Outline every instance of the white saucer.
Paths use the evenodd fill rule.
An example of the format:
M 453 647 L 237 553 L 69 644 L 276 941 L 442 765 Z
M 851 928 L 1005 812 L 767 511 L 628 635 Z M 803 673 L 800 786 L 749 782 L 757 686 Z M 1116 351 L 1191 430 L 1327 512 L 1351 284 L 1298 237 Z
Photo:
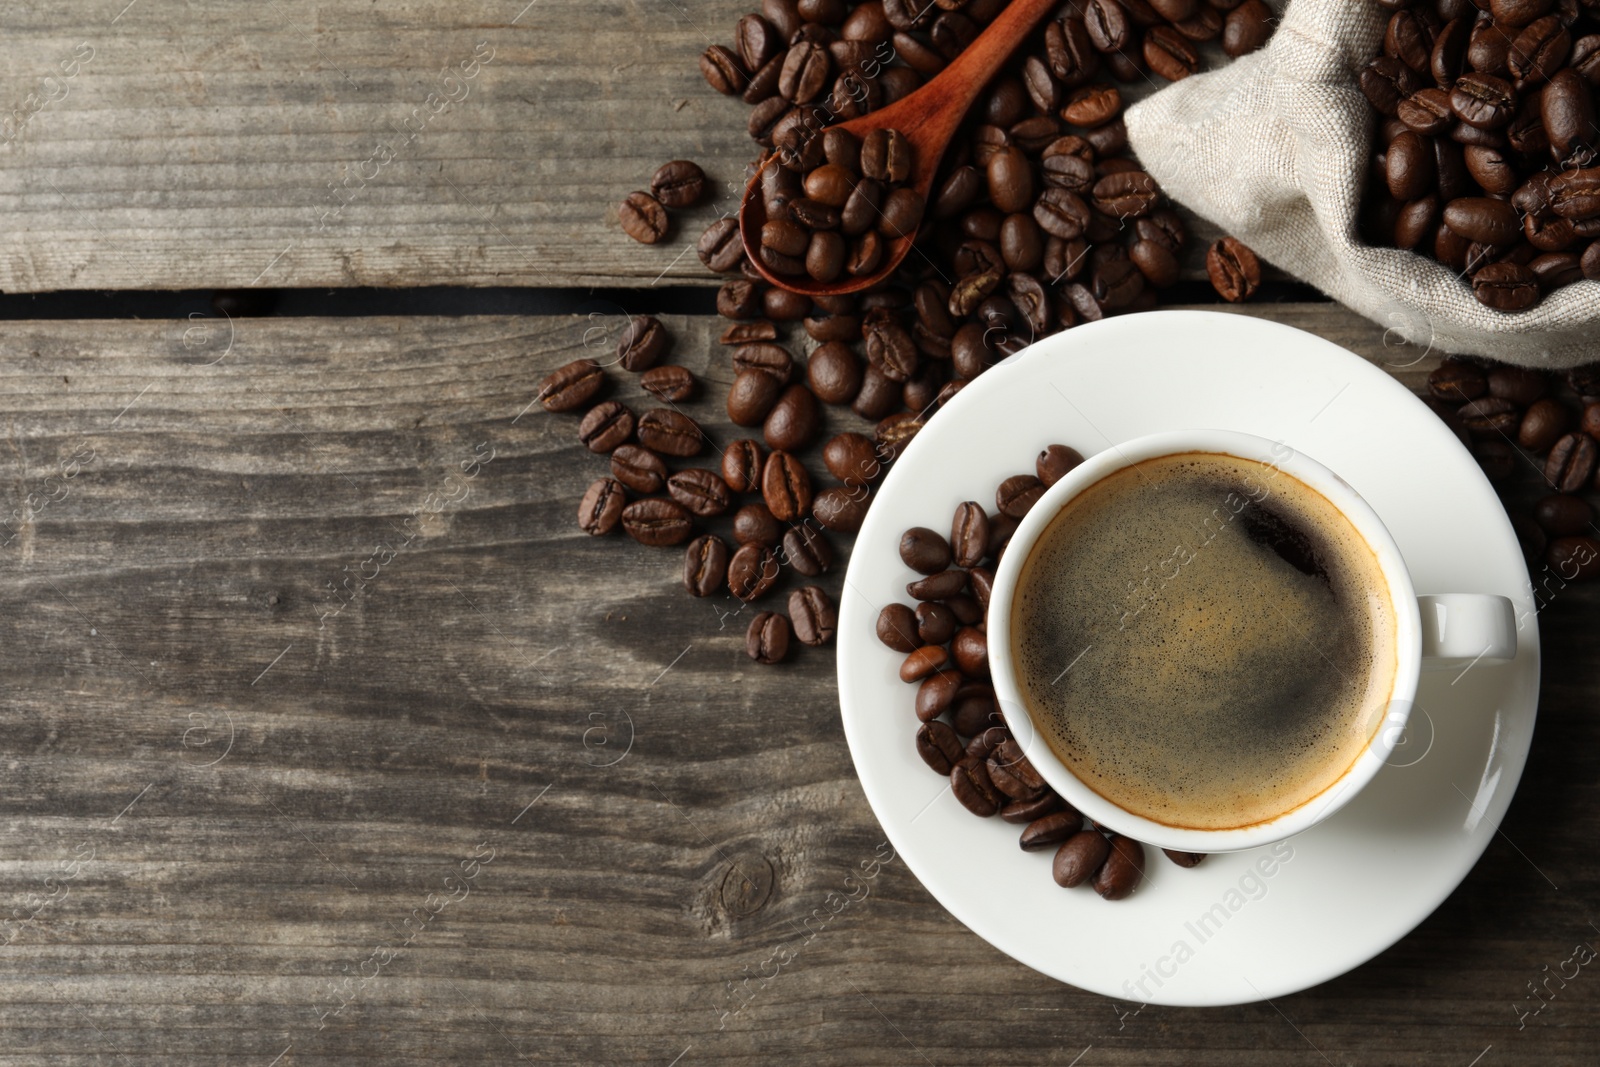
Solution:
M 1519 782 L 1534 727 L 1539 675 L 1538 634 L 1527 570 L 1504 510 L 1472 457 L 1425 406 L 1383 371 L 1328 341 L 1263 319 L 1175 310 L 1113 318 L 1049 337 L 981 376 L 930 421 L 885 478 L 855 545 L 840 606 L 838 669 L 844 729 L 868 800 L 900 856 L 951 914 L 1003 952 L 1061 981 L 1134 1004 L 1223 1005 L 1281 996 L 1321 983 L 1371 959 L 1422 922 L 1464 878 L 1492 838 Z M 1150 849 L 1147 878 L 1133 898 L 1107 903 L 1087 888 L 1063 891 L 1050 878 L 1051 853 L 1022 853 L 1017 826 L 970 815 L 915 753 L 914 689 L 896 677 L 902 656 L 877 642 L 873 628 L 880 606 L 905 595 L 912 574 L 897 557 L 898 536 L 912 524 L 947 531 L 956 505 L 971 498 L 992 509 L 996 485 L 1007 475 L 1032 472 L 1034 457 L 1048 443 L 1066 443 L 1088 455 L 1121 441 L 1158 431 L 1199 427 L 1239 430 L 1286 442 L 1334 469 L 1374 506 L 1403 552 L 1419 592 L 1476 592 L 1504 594 L 1518 607 L 1520 653 L 1511 664 L 1424 676 L 1410 738 L 1364 793 L 1328 821 L 1280 846 L 1213 857 L 1186 871 Z

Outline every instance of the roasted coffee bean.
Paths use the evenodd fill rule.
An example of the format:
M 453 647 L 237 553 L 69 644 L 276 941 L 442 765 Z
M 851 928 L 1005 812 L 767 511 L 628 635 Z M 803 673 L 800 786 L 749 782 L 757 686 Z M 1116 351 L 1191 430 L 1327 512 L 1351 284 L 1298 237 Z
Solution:
M 632 411 L 618 401 L 605 401 L 590 409 L 579 422 L 578 439 L 590 450 L 597 453 L 607 453 L 630 439 L 635 431 L 636 421 Z
M 1206 257 L 1207 273 L 1215 291 L 1229 302 L 1239 302 L 1249 299 L 1259 288 L 1261 277 L 1259 261 L 1252 250 L 1235 238 L 1223 237 L 1209 247 Z
M 1567 68 L 1555 74 L 1540 95 L 1540 114 L 1552 157 L 1557 164 L 1564 166 L 1589 167 L 1597 161 L 1597 131 L 1595 125 L 1595 111 L 1591 87 L 1577 72 Z
M 1538 279 L 1529 268 L 1514 262 L 1497 262 L 1486 265 L 1472 275 L 1473 292 L 1481 304 L 1499 310 L 1510 311 L 1527 309 L 1539 301 Z
M 1020 520 L 1043 494 L 1046 488 L 1041 480 L 1033 475 L 1015 475 L 1004 480 L 996 492 L 996 508 L 1003 514 Z
M 1515 471 L 1518 460 L 1516 450 L 1504 439 L 1486 439 L 1477 442 L 1473 448 L 1473 454 L 1484 474 L 1492 482 L 1501 482 L 1510 478 Z
M 766 416 L 763 426 L 763 436 L 768 446 L 775 450 L 795 452 L 805 448 L 814 437 L 821 422 L 815 395 L 803 385 L 792 385 L 783 391 Z
M 1545 398 L 1532 403 L 1523 414 L 1517 432 L 1518 443 L 1524 448 L 1537 453 L 1541 453 L 1551 448 L 1568 429 L 1570 417 L 1569 409 L 1561 402 L 1552 398 Z
M 763 255 L 772 252 L 791 259 L 802 255 L 806 252 L 811 235 L 806 228 L 795 222 L 784 219 L 768 219 L 761 227 L 761 242 Z M 784 273 L 797 273 L 791 270 Z
M 621 517 L 625 502 L 625 492 L 622 484 L 610 478 L 601 478 L 591 484 L 580 501 L 578 512 L 579 527 L 585 533 L 596 536 L 608 534 L 616 527 Z
M 709 470 L 699 469 L 686 469 L 673 474 L 668 478 L 667 487 L 669 495 L 687 510 L 698 516 L 707 517 L 724 514 L 732 504 L 732 494 L 728 486 L 719 475 Z
M 754 426 L 762 424 L 777 402 L 782 386 L 776 376 L 757 370 L 741 370 L 736 375 L 727 395 L 726 410 L 729 418 L 736 426 Z
M 1427 377 L 1430 394 L 1441 400 L 1459 404 L 1483 396 L 1487 390 L 1487 379 L 1482 369 L 1475 364 L 1453 359 L 1447 359 Z
M 907 584 L 907 593 L 918 601 L 945 600 L 963 591 L 967 583 L 967 571 L 957 569 L 944 571 Z
M 723 479 L 734 492 L 747 493 L 760 491 L 762 466 L 764 459 L 760 446 L 756 442 L 746 439 L 741 439 L 731 443 L 723 454 L 721 466 Z
M 1435 182 L 1433 150 L 1420 134 L 1407 130 L 1395 138 L 1388 146 L 1386 169 L 1386 180 L 1391 194 L 1400 200 L 1407 201 L 1423 196 Z M 1470 170 L 1472 158 L 1469 153 L 1468 164 Z
M 1205 853 L 1182 852 L 1166 849 L 1162 849 L 1164 855 L 1175 864 L 1182 868 L 1193 868 L 1205 859 Z
M 594 397 L 605 384 L 606 378 L 604 371 L 595 361 L 588 359 L 579 359 L 561 366 L 543 379 L 536 394 L 541 404 L 549 412 L 564 412 L 580 407 Z
M 1593 508 L 1580 497 L 1569 494 L 1551 494 L 1535 502 L 1533 509 L 1533 518 L 1552 537 L 1570 536 L 1582 533 L 1592 526 L 1594 518 Z
M 756 371 L 769 375 L 780 385 L 786 385 L 793 379 L 795 364 L 793 357 L 780 345 L 768 343 L 757 343 L 742 346 L 735 350 L 733 357 L 735 372 Z
M 789 522 L 799 521 L 811 510 L 812 492 L 809 476 L 796 456 L 780 451 L 774 451 L 767 458 L 762 477 L 762 495 L 767 506 L 780 521 Z
M 1467 125 L 1479 129 L 1490 130 L 1506 126 L 1515 114 L 1516 96 L 1512 86 L 1504 80 L 1492 74 L 1473 70 L 1457 79 L 1451 89 L 1451 105 L 1458 118 Z
M 742 545 L 733 552 L 728 565 L 727 584 L 731 594 L 742 601 L 749 602 L 759 598 L 769 592 L 780 576 L 780 567 L 774 552 L 765 545 L 752 542 Z
M 991 598 L 994 579 L 994 574 L 991 570 L 981 567 L 974 567 L 969 572 L 969 585 L 980 608 L 986 612 Z
M 940 721 L 926 721 L 918 730 L 916 736 L 916 747 L 919 757 L 938 774 L 949 775 L 956 764 L 965 757 L 958 737 L 951 727 Z
M 665 208 L 676 209 L 690 208 L 698 203 L 704 192 L 706 181 L 702 168 L 690 161 L 676 160 L 662 165 L 655 173 L 651 182 L 651 193 Z
M 686 552 L 684 571 L 684 586 L 692 596 L 703 597 L 712 595 L 722 588 L 726 580 L 730 554 L 727 544 L 720 538 L 711 534 L 704 534 L 690 542 Z
M 1093 188 L 1092 197 L 1096 209 L 1117 219 L 1139 218 L 1149 214 L 1160 202 L 1160 191 L 1154 179 L 1141 169 L 1110 174 L 1098 180 Z
M 989 515 L 990 531 L 990 539 L 988 547 L 988 556 L 997 560 L 1006 544 L 1019 525 L 1019 520 L 1008 515 L 1002 513 Z
M 656 198 L 644 191 L 634 191 L 618 207 L 619 221 L 624 232 L 636 241 L 646 244 L 655 244 L 666 237 L 670 228 L 670 223 L 666 210 Z
M 1103 899 L 1114 900 L 1123 899 L 1135 891 L 1144 873 L 1145 855 L 1143 845 L 1139 842 L 1121 835 L 1112 834 L 1108 840 L 1110 851 L 1094 877 L 1093 884 L 1095 890 Z
M 1047 790 L 1031 800 L 1023 801 L 1012 800 L 1002 806 L 1000 813 L 1001 819 L 1006 822 L 1021 825 L 1026 825 L 1049 815 L 1060 813 L 1067 813 L 1081 825 L 1082 817 L 1056 794 Z
M 1600 402 L 1587 402 L 1584 407 L 1580 421 L 1580 425 L 1584 432 L 1592 436 L 1600 435 Z
M 955 564 L 963 568 L 971 568 L 980 564 L 988 552 L 989 523 L 987 514 L 983 507 L 975 502 L 968 501 L 958 506 L 954 516 L 949 544 Z
M 861 173 L 864 177 L 878 181 L 898 183 L 909 180 L 914 164 L 914 150 L 910 142 L 898 129 L 878 129 L 872 131 L 863 139 L 860 156 Z
M 679 544 L 689 539 L 693 530 L 692 518 L 687 511 L 671 499 L 652 497 L 630 503 L 622 510 L 621 523 L 626 533 L 642 544 L 650 546 L 667 546 Z
M 722 284 L 717 294 L 717 312 L 727 318 L 751 318 L 762 314 L 762 296 L 760 288 L 748 281 L 730 280 Z M 754 327 L 735 326 L 723 335 L 723 343 L 744 344 L 761 338 L 752 337 L 730 340 L 736 330 L 743 330 Z M 774 338 L 777 330 L 770 322 L 762 325 L 762 332 L 770 332 Z
M 811 506 L 812 513 L 818 523 L 829 530 L 852 533 L 858 531 L 870 505 L 869 491 L 863 486 L 851 487 L 830 487 L 817 492 Z
M 710 225 L 697 242 L 697 253 L 705 266 L 710 270 L 721 273 L 735 270 L 743 256 L 743 247 L 736 218 L 720 218 Z
M 891 191 L 884 201 L 878 223 L 878 231 L 889 239 L 914 236 L 921 222 L 925 207 L 921 194 L 910 188 L 899 188 Z
M 1029 823 L 1021 833 L 1019 844 L 1023 851 L 1042 851 L 1056 848 L 1081 830 L 1083 817 L 1075 811 L 1067 810 L 1045 815 Z
M 623 444 L 612 451 L 610 459 L 612 477 L 623 485 L 641 494 L 659 493 L 665 486 L 669 471 L 664 462 L 658 456 L 646 449 L 635 445 Z
M 1033 217 L 1043 230 L 1050 235 L 1069 241 L 1083 236 L 1091 221 L 1090 207 L 1080 196 L 1064 188 L 1053 186 L 1042 191 L 1032 208 Z
M 892 380 L 876 367 L 870 366 L 864 370 L 861 386 L 851 406 L 852 410 L 864 418 L 876 421 L 888 415 L 901 403 L 901 384 Z
M 837 610 L 826 592 L 816 585 L 809 585 L 791 592 L 788 603 L 789 617 L 795 637 L 806 645 L 819 646 L 833 639 L 837 629 Z
M 746 82 L 746 74 L 739 60 L 730 49 L 720 45 L 711 45 L 700 58 L 700 69 L 706 81 L 715 91 L 727 95 L 733 95 L 742 91 Z
M 916 682 L 945 667 L 948 661 L 948 655 L 945 649 L 939 646 L 921 646 L 907 655 L 899 670 L 899 676 L 903 682 Z
M 935 602 L 926 602 L 918 605 L 916 612 L 919 639 L 925 644 L 945 644 L 955 635 L 959 624 L 953 612 L 943 604 Z
M 1520 420 L 1520 414 L 1516 406 L 1505 400 L 1495 397 L 1482 397 L 1462 405 L 1458 412 L 1458 416 L 1463 427 L 1475 438 L 1491 438 L 1508 437 L 1510 433 L 1515 431 Z
M 1564 171 L 1549 178 L 1548 183 L 1551 211 L 1564 218 L 1579 220 L 1588 220 L 1600 214 L 1600 167 L 1590 167 L 1581 169 Z
M 1565 434 L 1554 443 L 1546 459 L 1544 471 L 1546 482 L 1556 491 L 1564 493 L 1575 493 L 1585 489 L 1595 471 L 1597 448 L 1595 439 L 1581 432 Z
M 944 571 L 950 566 L 952 558 L 951 546 L 938 532 L 925 527 L 913 527 L 903 532 L 899 544 L 899 551 L 902 561 L 913 570 L 923 575 L 933 575 Z
M 915 342 L 908 332 L 895 320 L 869 316 L 864 325 L 865 350 L 869 363 L 892 381 L 904 383 L 916 372 L 919 358 Z
M 876 449 L 871 440 L 859 433 L 845 432 L 835 436 L 826 443 L 823 450 L 824 464 L 832 475 L 847 486 L 863 485 L 875 480 L 882 471 Z
M 915 701 L 915 711 L 919 721 L 928 722 L 936 719 L 951 706 L 957 691 L 963 682 L 958 672 L 946 670 L 928 676 L 920 683 Z
M 1579 535 L 1556 538 L 1549 543 L 1545 558 L 1549 566 L 1564 580 L 1590 580 L 1600 576 L 1600 541 L 1593 537 Z
M 1375 109 L 1384 115 L 1392 117 L 1396 115 L 1400 101 L 1410 96 L 1422 87 L 1416 73 L 1400 59 L 1389 56 L 1380 56 L 1372 60 L 1361 72 L 1358 79 L 1360 89 Z
M 951 771 L 952 791 L 958 801 L 972 813 L 981 817 L 994 816 L 999 810 L 1003 797 L 990 780 L 986 763 L 973 757 L 967 756 L 962 758 Z
M 908 653 L 916 651 L 921 646 L 915 614 L 909 606 L 897 602 L 888 604 L 880 611 L 876 624 L 876 633 L 880 641 L 893 650 Z
M 1061 444 L 1053 444 L 1040 452 L 1036 459 L 1036 475 L 1047 489 L 1082 463 L 1084 458 L 1077 450 Z
M 705 439 L 699 426 L 689 417 L 671 409 L 658 408 L 647 411 L 638 418 L 637 436 L 640 443 L 656 453 L 685 458 L 698 455 Z
M 1548 252 L 1535 258 L 1527 264 L 1528 268 L 1534 275 L 1541 290 L 1546 292 L 1584 279 L 1580 258 L 1577 254 L 1562 252 Z M 1565 223 L 1565 219 L 1556 221 Z
M 1056 883 L 1065 888 L 1074 888 L 1090 880 L 1106 861 L 1111 849 L 1110 842 L 1098 830 L 1081 830 L 1070 837 L 1057 848 L 1052 865 L 1052 876 Z
M 879 422 L 875 430 L 875 437 L 878 452 L 888 461 L 895 459 L 923 427 L 924 423 L 915 413 L 909 411 L 896 414 L 891 414 Z
M 1423 135 L 1444 135 L 1455 125 L 1456 117 L 1451 106 L 1448 93 L 1438 87 L 1428 87 L 1420 90 L 1397 105 L 1397 118 L 1413 132 Z M 1427 145 L 1427 151 L 1432 154 L 1432 147 Z M 1392 151 L 1393 141 L 1390 145 Z
M 976 736 L 991 728 L 1004 726 L 993 690 L 985 684 L 968 683 L 959 690 L 953 702 L 951 712 L 952 724 L 960 735 Z
M 835 557 L 832 547 L 821 532 L 808 524 L 791 527 L 783 536 L 780 562 L 793 567 L 797 573 L 807 577 L 816 577 L 831 570 Z
M 989 667 L 985 632 L 971 626 L 960 629 L 951 642 L 951 656 L 957 667 L 969 678 L 980 679 L 987 678 L 989 674 Z
M 1061 111 L 1061 118 L 1072 125 L 1088 128 L 1099 126 L 1115 119 L 1122 112 L 1123 102 L 1120 92 L 1115 85 L 1104 83 L 1080 87 L 1069 94 Z
M 777 547 L 783 535 L 783 527 L 764 504 L 752 503 L 742 507 L 736 512 L 733 522 L 733 537 L 738 544 L 756 543 L 771 548 Z
M 752 620 L 746 636 L 746 652 L 749 657 L 759 663 L 767 665 L 776 664 L 784 660 L 788 652 L 790 632 L 789 622 L 783 615 L 771 612 L 760 612 Z
M 1507 56 L 1508 70 L 1516 78 L 1519 88 L 1534 86 L 1549 80 L 1565 63 L 1571 51 L 1572 39 L 1559 17 L 1549 15 L 1535 20 L 1526 25 L 1513 41 Z
M 1507 201 L 1481 197 L 1463 197 L 1445 204 L 1442 218 L 1452 231 L 1470 240 L 1493 245 L 1508 245 L 1515 241 L 1522 231 L 1522 223 L 1515 208 Z
M 643 389 L 662 400 L 671 403 L 687 401 L 695 394 L 697 382 L 692 373 L 686 368 L 674 365 L 652 367 L 641 375 L 640 384 Z
M 1199 68 L 1199 55 L 1194 46 L 1185 36 L 1170 26 L 1156 25 L 1146 31 L 1142 44 L 1142 55 L 1151 71 L 1169 81 L 1177 81 L 1194 74 Z
M 1259 49 L 1270 38 L 1276 19 L 1275 13 L 1261 0 L 1245 0 L 1227 14 L 1222 32 L 1222 46 L 1225 53 L 1231 57 L 1238 57 Z
M 997 745 L 987 758 L 986 764 L 992 784 L 1010 799 L 1027 800 L 1039 796 L 1048 788 L 1042 778 L 1023 754 L 1021 748 L 1015 740 L 1008 738 Z
M 1489 394 L 1509 401 L 1518 406 L 1527 406 L 1544 395 L 1548 388 L 1548 379 L 1544 373 L 1529 368 L 1506 365 L 1491 368 L 1486 377 Z

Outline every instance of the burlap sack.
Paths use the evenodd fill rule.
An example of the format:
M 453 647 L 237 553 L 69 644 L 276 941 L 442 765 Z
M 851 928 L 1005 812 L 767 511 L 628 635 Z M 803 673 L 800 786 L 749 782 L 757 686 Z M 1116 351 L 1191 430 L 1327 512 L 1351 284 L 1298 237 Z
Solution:
M 1600 283 L 1581 282 L 1554 291 L 1535 307 L 1519 313 L 1497 312 L 1478 303 L 1465 280 L 1431 258 L 1397 249 L 1365 247 L 1356 230 L 1370 154 L 1371 108 L 1357 85 L 1357 73 L 1380 49 L 1388 12 L 1373 0 L 1291 0 L 1269 45 L 1216 71 L 1182 80 L 1130 108 L 1125 116 L 1131 142 L 1140 160 L 1171 197 L 1250 245 L 1258 255 L 1385 327 L 1396 344 L 1400 338 L 1438 353 L 1480 355 L 1529 366 L 1563 368 L 1600 359 Z

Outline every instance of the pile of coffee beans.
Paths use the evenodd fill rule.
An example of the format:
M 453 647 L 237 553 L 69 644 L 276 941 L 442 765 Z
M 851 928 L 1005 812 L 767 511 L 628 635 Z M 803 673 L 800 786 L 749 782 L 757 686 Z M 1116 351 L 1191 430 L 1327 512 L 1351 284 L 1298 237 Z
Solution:
M 634 191 L 618 207 L 619 220 L 625 233 L 640 243 L 654 244 L 664 239 L 671 230 L 669 209 L 689 209 L 700 202 L 708 184 L 701 168 L 691 161 L 675 160 L 662 165 L 653 176 L 650 192 Z
M 841 128 L 829 128 L 807 144 L 817 146 L 824 159 L 800 178 L 794 170 L 776 164 L 763 171 L 763 196 L 766 218 L 761 230 L 760 256 L 765 266 L 776 274 L 832 282 L 844 274 L 857 277 L 873 274 L 882 262 L 888 242 L 917 233 L 926 206 L 922 194 L 904 185 L 914 172 L 914 148 L 898 129 L 876 129 L 862 139 Z
M 1507 484 L 1523 462 L 1539 468 L 1550 493 L 1535 500 L 1528 511 L 1512 508 L 1512 522 L 1534 575 L 1536 598 L 1547 598 L 1562 583 L 1600 578 L 1600 538 L 1596 538 L 1594 495 L 1600 492 L 1600 363 L 1568 371 L 1563 379 L 1531 369 L 1448 359 L 1428 376 L 1431 405 L 1474 453 L 1491 481 Z
M 977 501 L 965 501 L 954 511 L 948 537 L 926 526 L 906 529 L 899 543 L 900 558 L 917 577 L 905 587 L 916 606 L 896 601 L 881 608 L 875 631 L 881 643 L 904 656 L 898 673 L 902 681 L 916 685 L 916 752 L 934 772 L 949 777 L 955 798 L 972 814 L 1022 825 L 1019 846 L 1026 851 L 1054 850 L 1053 877 L 1067 889 L 1089 882 L 1104 899 L 1122 899 L 1134 891 L 1144 874 L 1144 845 L 1086 820 L 1044 782 L 1008 729 L 991 684 L 986 639 L 986 616 L 996 568 L 1021 519 L 1049 487 L 1083 461 L 1080 452 L 1057 443 L 1036 456 L 1034 473 L 1009 476 L 996 488 L 994 513 Z M 1166 852 L 1179 866 L 1192 867 L 1204 857 L 1197 854 Z
M 1594 90 L 1600 83 L 1600 9 L 1584 0 L 1376 0 L 1391 13 L 1381 54 L 1362 71 L 1359 85 L 1380 118 L 1363 226 L 1367 241 L 1428 254 L 1466 278 L 1483 306 L 1517 312 L 1536 305 L 1547 292 L 1581 279 L 1600 279 L 1600 129 L 1596 125 Z

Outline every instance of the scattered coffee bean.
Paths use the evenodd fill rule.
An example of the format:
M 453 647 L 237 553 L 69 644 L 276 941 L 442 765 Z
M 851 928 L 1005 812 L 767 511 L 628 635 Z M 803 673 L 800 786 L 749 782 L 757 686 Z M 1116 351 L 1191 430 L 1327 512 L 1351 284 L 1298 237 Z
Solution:
M 649 450 L 633 444 L 622 444 L 613 450 L 610 459 L 611 475 L 616 481 L 642 495 L 658 493 L 664 489 L 669 472 L 664 462 Z
M 650 546 L 667 546 L 679 544 L 689 539 L 693 529 L 692 517 L 682 506 L 669 498 L 651 497 L 628 504 L 622 511 L 621 523 L 625 532 L 642 544 Z
M 1083 462 L 1083 456 L 1076 450 L 1064 445 L 1056 444 L 1049 446 L 1039 453 L 1036 462 L 1037 477 L 1047 488 L 1053 485 L 1064 476 Z
M 916 682 L 943 668 L 949 660 L 945 648 L 938 646 L 923 646 L 908 654 L 900 667 L 899 674 L 903 682 Z
M 850 487 L 830 487 L 817 492 L 810 507 L 816 521 L 829 530 L 852 533 L 860 529 L 870 504 L 870 495 L 864 486 Z
M 1093 885 L 1096 892 L 1102 897 L 1109 900 L 1122 899 L 1134 892 L 1143 876 L 1145 859 L 1144 848 L 1140 842 L 1124 836 L 1113 834 L 1108 840 L 1110 851 L 1094 877 Z
M 965 756 L 952 768 L 951 777 L 952 791 L 958 801 L 972 813 L 981 817 L 994 816 L 999 810 L 1003 797 L 990 780 L 985 762 L 971 756 Z
M 899 555 L 907 566 L 921 574 L 930 575 L 945 571 L 951 565 L 952 555 L 950 545 L 939 533 L 925 527 L 913 527 L 902 534 L 899 545 Z
M 1048 849 L 1055 849 L 1082 829 L 1082 817 L 1075 811 L 1058 811 L 1041 817 L 1029 823 L 1020 835 L 1019 844 L 1023 851 L 1042 851 Z
M 782 522 L 798 522 L 810 511 L 812 503 L 812 490 L 809 476 L 801 462 L 790 453 L 775 451 L 768 455 L 763 471 L 761 491 L 765 502 L 773 514 Z
M 1228 302 L 1239 302 L 1249 299 L 1259 288 L 1261 280 L 1261 268 L 1254 252 L 1236 238 L 1224 237 L 1215 242 L 1207 251 L 1206 260 L 1207 272 L 1214 290 Z
M 942 775 L 949 775 L 957 763 L 965 757 L 959 739 L 954 730 L 944 722 L 935 720 L 926 722 L 918 729 L 916 737 L 916 748 L 919 755 L 930 768 Z
M 1065 888 L 1073 888 L 1088 882 L 1103 865 L 1111 851 L 1111 847 L 1105 836 L 1096 830 L 1082 830 L 1069 837 L 1057 850 L 1052 865 L 1052 875 L 1057 884 Z
M 536 395 L 545 409 L 552 412 L 570 411 L 582 406 L 595 396 L 603 386 L 606 379 L 603 369 L 591 359 L 578 359 L 562 366 L 542 380 Z
M 996 499 L 996 506 L 1003 515 L 1021 520 L 1044 493 L 1045 485 L 1038 477 L 1031 475 L 1016 475 L 1005 480 L 997 490 Z
M 1568 433 L 1556 441 L 1547 457 L 1544 472 L 1547 483 L 1558 492 L 1575 493 L 1586 487 L 1594 473 L 1596 465 L 1597 448 L 1595 440 L 1585 433 Z
M 763 503 L 753 503 L 741 507 L 735 515 L 733 522 L 733 536 L 738 544 L 756 543 L 771 548 L 776 548 L 783 535 L 783 526 Z
M 664 402 L 681 403 L 692 399 L 696 391 L 697 382 L 693 374 L 686 368 L 674 365 L 654 367 L 642 373 L 640 383 L 642 388 Z
M 1203 853 L 1182 852 L 1166 849 L 1162 849 L 1163 853 L 1174 863 L 1180 867 L 1187 868 L 1192 868 L 1196 866 L 1206 857 Z
M 618 401 L 605 401 L 590 409 L 579 423 L 578 438 L 591 452 L 608 453 L 627 441 L 635 431 L 636 421 L 632 411 Z
M 961 570 L 948 570 L 907 584 L 908 594 L 919 601 L 936 601 L 945 600 L 961 592 L 967 584 L 968 572 Z
M 657 453 L 683 458 L 695 456 L 700 452 L 705 439 L 700 427 L 690 418 L 675 410 L 658 408 L 647 411 L 638 418 L 637 433 L 639 443 Z
M 610 533 L 620 521 L 625 502 L 625 492 L 622 484 L 610 478 L 601 478 L 590 485 L 580 502 L 578 513 L 579 526 L 585 533 L 598 536 Z
M 772 550 L 766 546 L 755 542 L 742 544 L 732 555 L 728 564 L 727 582 L 730 593 L 740 600 L 747 602 L 760 598 L 772 589 L 780 575 L 780 567 Z
M 833 639 L 837 629 L 837 610 L 825 591 L 814 585 L 808 585 L 792 592 L 788 600 L 789 616 L 795 637 L 806 645 L 819 646 Z
M 623 231 L 636 241 L 646 244 L 654 244 L 664 239 L 669 231 L 670 224 L 666 210 L 656 198 L 645 192 L 637 191 L 632 193 L 619 205 L 618 215 Z
M 671 339 L 658 319 L 653 316 L 635 316 L 624 329 L 618 341 L 617 352 L 618 361 L 623 369 L 634 372 L 643 372 L 656 365 L 671 347 Z
M 672 209 L 682 209 L 692 207 L 700 201 L 706 186 L 706 178 L 701 168 L 691 161 L 677 160 L 662 165 L 655 173 L 651 182 L 651 192 L 662 205 Z
M 880 641 L 894 651 L 905 653 L 915 652 L 922 644 L 918 638 L 918 628 L 915 614 L 909 606 L 899 603 L 891 603 L 881 609 L 876 624 L 876 633 Z
M 684 571 L 684 586 L 692 596 L 705 597 L 712 595 L 725 585 L 730 554 L 726 543 L 716 535 L 706 534 L 692 540 L 686 551 Z
M 668 478 L 667 487 L 669 495 L 686 509 L 697 516 L 708 517 L 725 513 L 732 505 L 732 493 L 726 483 L 713 471 L 701 469 L 686 469 L 673 474 Z
M 723 454 L 721 467 L 723 479 L 733 491 L 741 493 L 760 492 L 764 455 L 760 446 L 752 440 L 742 439 L 731 443 Z
M 760 664 L 770 665 L 782 662 L 787 657 L 790 633 L 789 622 L 783 615 L 765 611 L 757 614 L 752 620 L 746 635 L 746 654 Z

